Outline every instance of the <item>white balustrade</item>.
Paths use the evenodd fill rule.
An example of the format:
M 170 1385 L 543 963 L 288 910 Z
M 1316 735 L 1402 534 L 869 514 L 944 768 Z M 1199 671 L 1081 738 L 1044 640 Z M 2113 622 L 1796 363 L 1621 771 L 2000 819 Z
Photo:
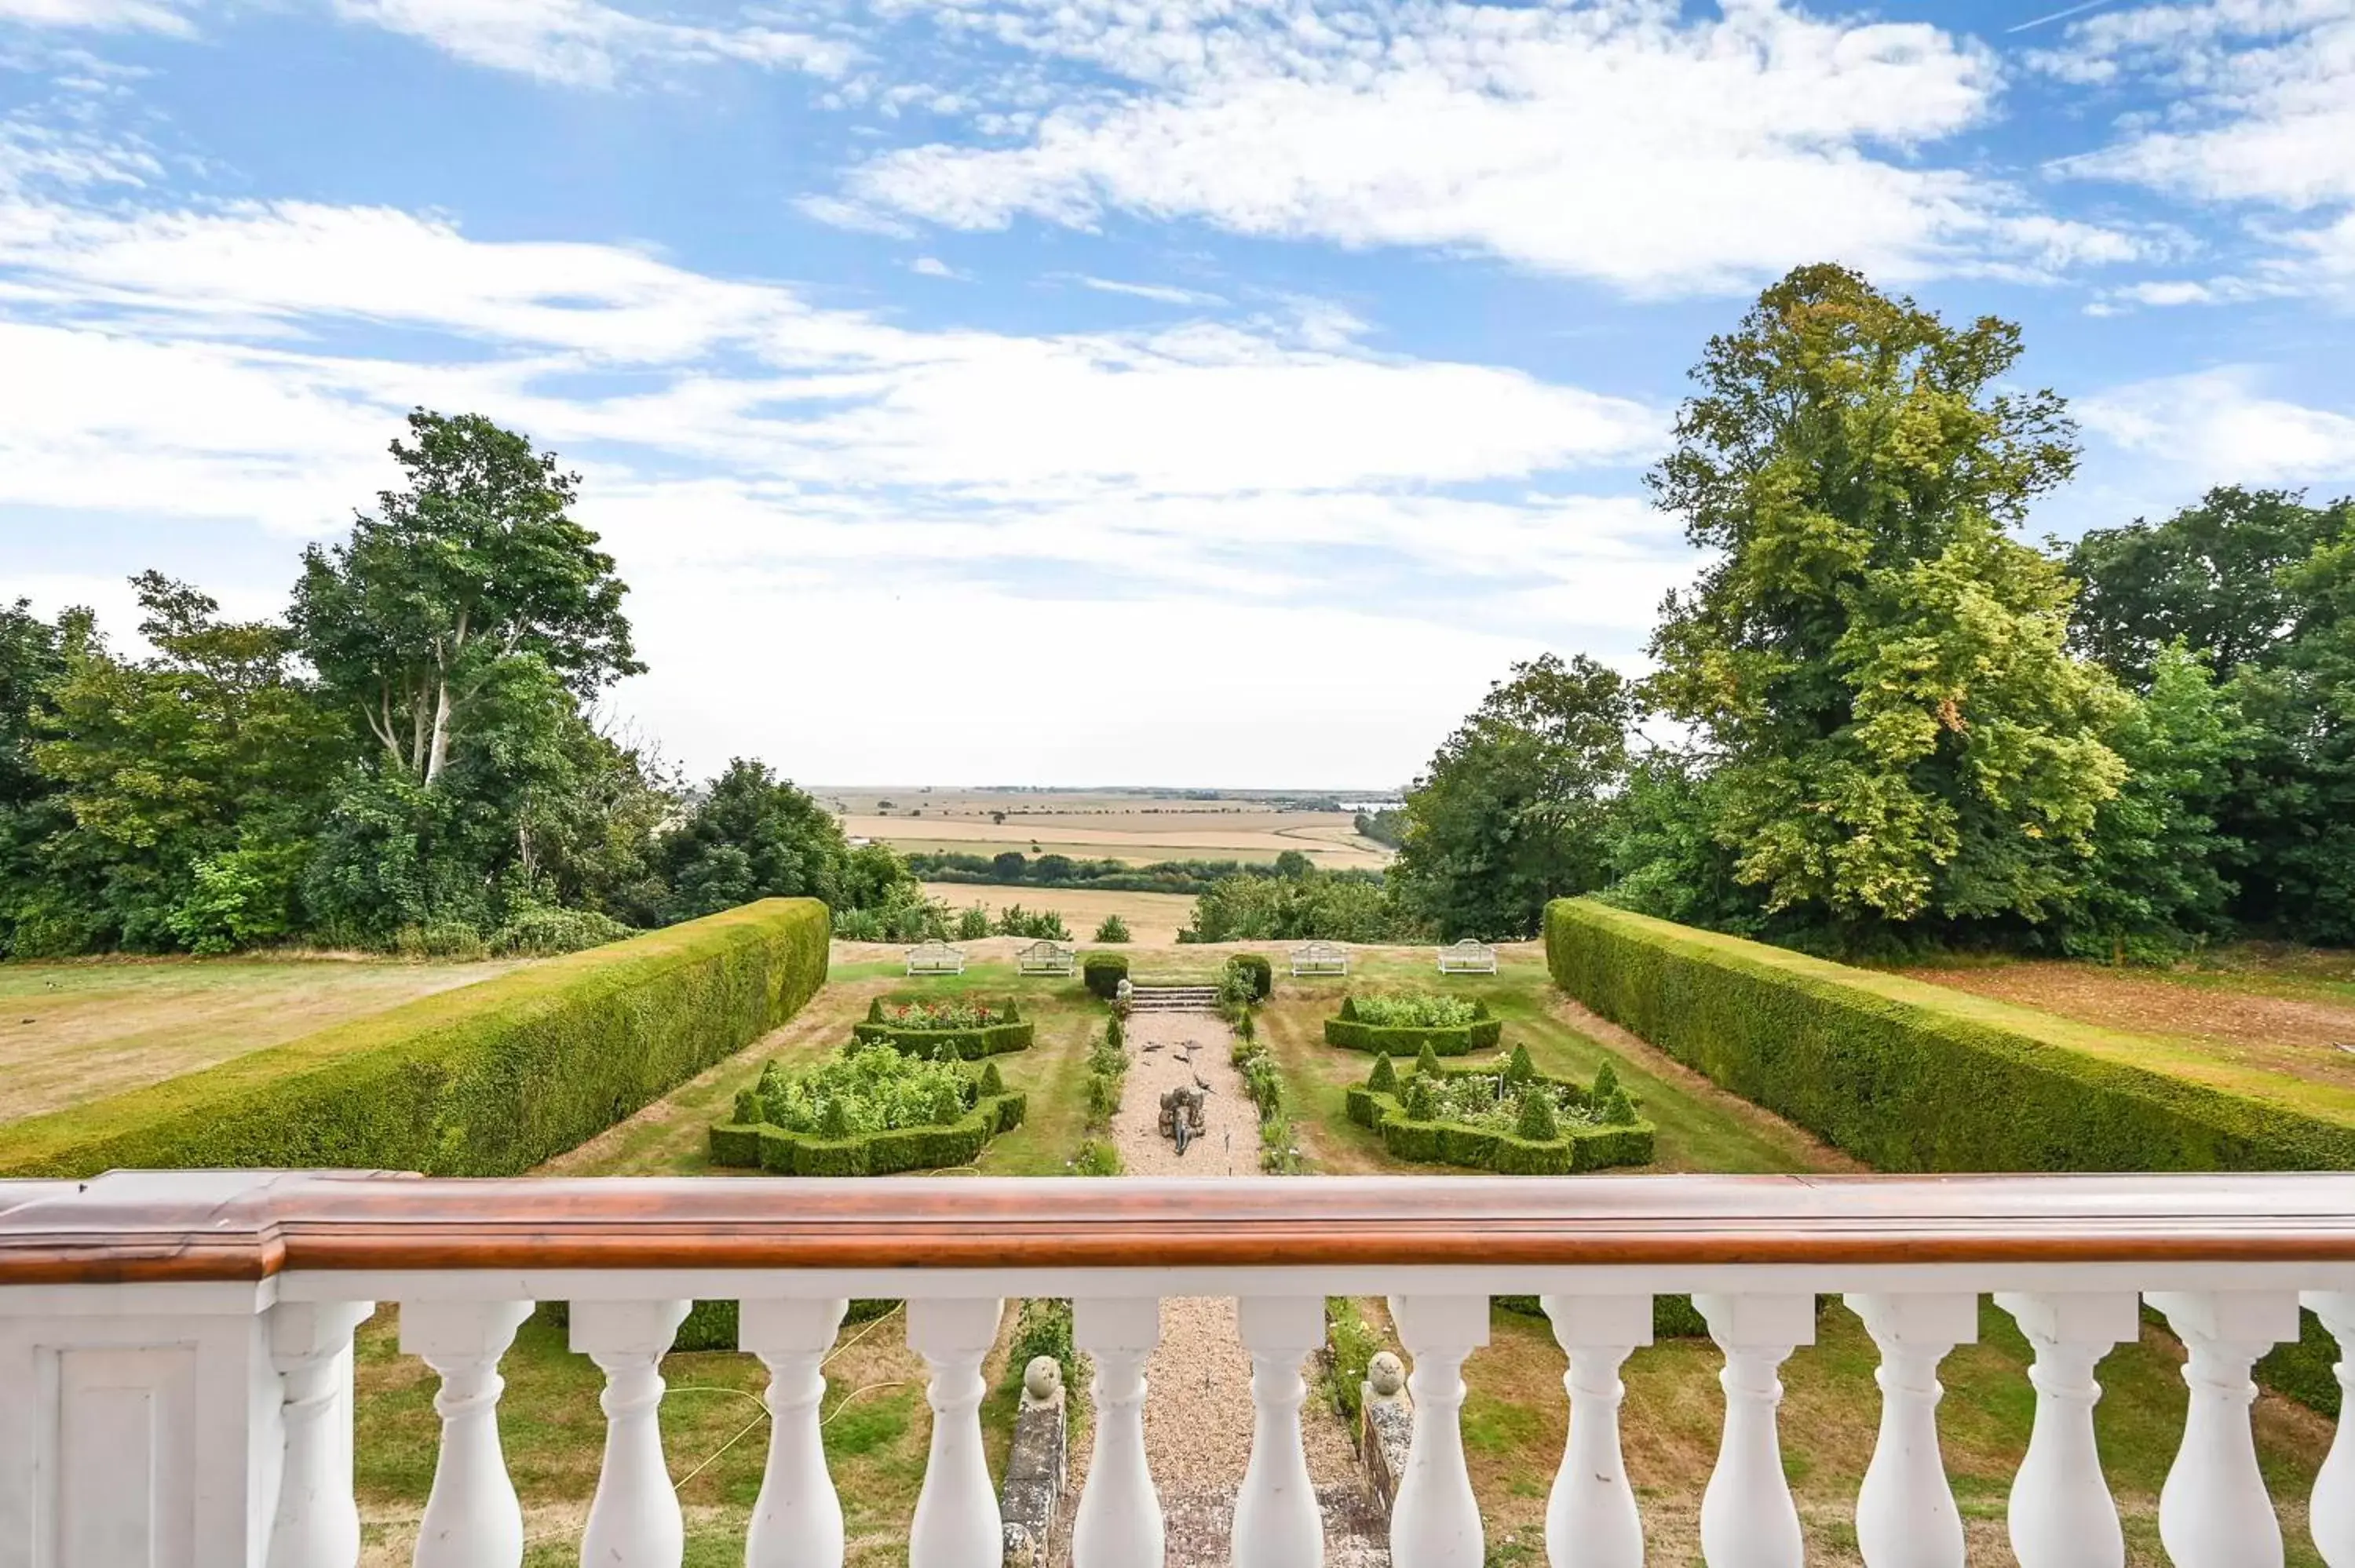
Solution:
M 1484 1529 L 1469 1478 L 1461 1436 L 1461 1409 L 1466 1392 L 1460 1372 L 1471 1351 L 1489 1342 L 1489 1302 L 1485 1295 L 1391 1298 L 1391 1317 L 1413 1365 L 1407 1388 L 1414 1405 L 1410 1451 L 1391 1513 L 1391 1552 L 1394 1568 L 1480 1568 L 1486 1559 Z
M 1073 1344 L 1076 1351 L 1093 1359 L 1094 1443 L 1085 1487 L 1072 1527 L 1073 1568 L 1162 1568 L 1166 1555 L 1164 1518 L 1149 1468 L 1145 1442 L 1144 1410 L 1147 1389 L 1143 1369 L 1160 1339 L 1160 1302 L 1153 1298 L 1081 1298 L 1073 1303 Z
M 745 1568 L 842 1568 L 846 1548 L 844 1513 L 824 1455 L 819 1410 L 826 1385 L 821 1368 L 837 1336 L 848 1306 L 847 1298 L 761 1298 L 740 1303 L 740 1348 L 760 1357 L 772 1374 L 765 1401 L 772 1421 L 770 1448 L 748 1533 Z
M 1249 1459 L 1235 1505 L 1231 1552 L 1231 1568 L 1318 1568 L 1324 1557 L 1323 1520 L 1305 1461 L 1300 1412 L 1306 1393 L 1300 1370 L 1306 1358 L 1326 1341 L 1325 1303 L 1322 1295 L 1281 1298 L 1244 1297 L 1238 1301 L 1239 1331 L 1252 1367 L 1253 1434 Z
M 499 1442 L 500 1365 L 535 1300 L 569 1301 L 571 1345 L 604 1371 L 605 1450 L 580 1552 L 596 1568 L 678 1568 L 686 1532 L 661 1439 L 662 1361 L 691 1298 L 739 1300 L 741 1351 L 767 1364 L 768 1454 L 742 1547 L 747 1568 L 844 1568 L 845 1515 L 823 1447 L 824 1372 L 851 1297 L 903 1298 L 907 1342 L 929 1368 L 930 1458 L 906 1535 L 909 1568 L 1001 1568 L 1002 1526 L 980 1425 L 984 1362 L 1005 1345 L 1004 1298 L 1071 1298 L 1075 1346 L 1095 1362 L 1093 1452 L 1069 1544 L 1074 1568 L 1162 1568 L 1168 1540 L 1143 1437 L 1162 1297 L 1229 1297 L 1251 1367 L 1251 1457 L 1233 1506 L 1234 1568 L 1320 1568 L 1325 1526 L 1304 1449 L 1305 1363 L 1326 1341 L 1326 1298 L 1384 1296 L 1412 1368 L 1413 1426 L 1390 1524 L 1397 1568 L 1481 1568 L 1486 1542 L 1461 1431 L 1466 1361 L 1487 1341 L 1494 1295 L 1537 1293 L 1565 1359 L 1569 1426 L 1546 1512 L 1550 1568 L 1644 1568 L 1646 1523 L 1622 1451 L 1623 1372 L 1651 1339 L 1655 1294 L 1691 1294 L 1723 1359 L 1724 1427 L 1699 1521 L 1708 1568 L 1802 1568 L 1808 1554 L 1780 1448 L 1781 1369 L 1816 1337 L 1819 1299 L 1842 1298 L 1879 1347 L 1880 1435 L 1854 1502 L 1858 1548 L 1869 1568 L 1963 1568 L 1965 1534 L 1939 1448 L 1940 1365 L 1974 1335 L 1988 1293 L 2030 1342 L 2035 1422 L 2009 1498 L 2010 1551 L 2021 1568 L 2125 1568 L 2126 1542 L 2095 1442 L 2096 1368 L 2156 1308 L 2184 1348 L 2188 1411 L 2158 1516 L 2170 1568 L 2281 1568 L 2285 1550 L 2252 1429 L 2253 1364 L 2313 1310 L 2341 1346 L 2340 1387 L 2355 1401 L 2355 1175 L 1848 1182 L 1598 1178 L 1575 1181 L 840 1182 L 464 1183 L 229 1172 L 0 1185 L 0 1564 L 58 1568 L 355 1568 L 361 1547 L 353 1489 L 353 1333 L 376 1300 L 399 1303 L 400 1347 L 437 1374 L 441 1447 L 413 1549 L 419 1568 L 520 1568 L 527 1531 Z M 2355 1441 L 2341 1431 L 2314 1484 L 2308 1529 L 2328 1568 L 2355 1568 Z
M 986 1391 L 980 1367 L 995 1342 L 1002 1313 L 1002 1298 L 911 1298 L 907 1307 L 907 1340 L 931 1370 L 928 1397 L 933 1415 L 928 1466 L 910 1530 L 909 1568 L 1000 1568 L 1003 1559 L 1002 1516 L 986 1465 L 977 1410 Z
M 2095 1365 L 2115 1346 L 2137 1337 L 2139 1302 L 2132 1293 L 2073 1291 L 2041 1294 L 1998 1293 L 1994 1299 L 2014 1319 L 2034 1351 L 2029 1377 L 2038 1397 L 2030 1445 L 2010 1492 L 2008 1522 L 2010 1544 L 2021 1568 L 2124 1568 L 2126 1549 L 2119 1516 L 2101 1467 L 2092 1414 L 2102 1393 L 2094 1376 Z
M 1569 1362 L 1563 1381 L 1571 1404 L 1564 1457 L 1550 1496 L 1546 1536 L 1550 1568 L 1645 1568 L 1644 1538 L 1640 1514 L 1622 1456 L 1619 1413 L 1625 1393 L 1619 1371 L 1635 1350 L 1653 1343 L 1653 1298 L 1647 1296 L 1547 1296 L 1540 1301 Z
M 1704 1492 L 1700 1520 L 1701 1540 L 1709 1568 L 1801 1568 L 1805 1559 L 1803 1531 L 1781 1460 L 1777 1414 L 1784 1390 L 1777 1371 L 1797 1347 L 1814 1343 L 1815 1305 L 1812 1294 L 1701 1294 L 1693 1298 L 1725 1361 L 1720 1378 L 1727 1404 L 1719 1457 Z
M 496 1366 L 533 1307 L 531 1300 L 407 1300 L 400 1307 L 400 1346 L 405 1352 L 420 1357 L 442 1381 L 433 1404 L 442 1424 L 438 1459 L 414 1553 L 415 1568 L 519 1568 L 525 1537 L 520 1506 L 506 1467 L 496 1420 L 496 1405 L 505 1386 Z
M 2191 1394 L 2181 1445 L 2162 1489 L 2159 1514 L 2161 1540 L 2175 1568 L 2279 1568 L 2285 1560 L 2282 1536 L 2257 1462 L 2250 1413 L 2256 1393 L 2250 1372 L 2256 1359 L 2280 1341 L 2297 1337 L 2296 1297 L 2285 1291 L 2150 1292 L 2147 1299 L 2165 1317 L 2189 1352 L 2183 1374 Z
M 691 1304 L 684 1299 L 577 1302 L 570 1308 L 570 1348 L 591 1357 L 607 1375 L 601 1404 L 608 1421 L 604 1457 L 584 1533 L 581 1552 L 582 1563 L 626 1565 L 630 1568 L 677 1568 L 684 1555 L 684 1522 L 663 1454 L 657 1412 L 666 1383 L 657 1370 Z
M 2309 1508 L 2310 1536 L 2328 1568 L 2355 1568 L 2355 1422 L 2344 1418 L 2355 1410 L 2355 1292 L 2309 1292 L 2301 1297 L 2302 1305 L 2316 1314 L 2340 1349 L 2334 1370 L 2341 1393 L 2342 1419 L 2338 1424 L 2328 1455 L 2318 1474 Z

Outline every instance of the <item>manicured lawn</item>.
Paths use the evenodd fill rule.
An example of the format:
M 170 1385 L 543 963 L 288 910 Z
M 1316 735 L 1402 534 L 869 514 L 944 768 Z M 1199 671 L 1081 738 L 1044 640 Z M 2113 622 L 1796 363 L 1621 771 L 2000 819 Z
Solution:
M 1010 965 L 977 964 L 964 977 L 908 981 L 895 964 L 837 965 L 832 980 L 789 1024 L 539 1171 L 565 1175 L 733 1175 L 709 1167 L 705 1132 L 769 1060 L 812 1061 L 847 1041 L 874 996 L 898 993 L 1015 995 L 1038 1027 L 1033 1049 L 995 1058 L 1007 1082 L 1030 1095 L 1026 1124 L 989 1145 L 979 1169 L 994 1175 L 1060 1175 L 1084 1133 L 1086 1046 L 1101 1033 L 1109 1011 L 1074 980 L 1018 980 Z M 879 1568 L 905 1562 L 905 1531 L 923 1475 L 930 1427 L 922 1362 L 908 1351 L 898 1313 L 869 1325 L 850 1325 L 832 1363 L 824 1416 L 826 1450 L 847 1515 L 849 1568 Z M 527 1519 L 527 1568 L 575 1563 L 602 1451 L 602 1373 L 567 1348 L 564 1330 L 535 1317 L 505 1360 L 500 1429 Z M 689 1528 L 688 1565 L 736 1565 L 767 1452 L 768 1423 L 758 1403 L 767 1374 L 756 1358 L 727 1351 L 668 1356 L 662 1426 L 674 1479 L 707 1464 L 681 1491 Z M 422 1363 L 398 1353 L 395 1313 L 385 1308 L 358 1334 L 357 1486 L 368 1527 L 367 1564 L 406 1564 L 432 1478 L 439 1431 L 430 1404 L 437 1381 Z M 1014 1372 L 996 1363 L 984 1418 L 995 1465 L 1010 1433 Z M 1012 1330 L 1016 1303 L 1007 1302 L 1005 1331 Z
M 421 996 L 490 979 L 518 966 L 516 961 L 419 964 L 324 958 L 273 959 L 126 959 L 0 963 L 0 1123 L 53 1110 L 193 1072 Z

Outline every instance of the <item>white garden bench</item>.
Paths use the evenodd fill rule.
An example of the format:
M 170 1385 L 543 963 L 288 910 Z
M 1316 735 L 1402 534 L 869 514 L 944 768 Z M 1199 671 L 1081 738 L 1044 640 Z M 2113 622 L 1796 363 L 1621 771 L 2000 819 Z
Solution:
M 1049 939 L 1040 939 L 1020 949 L 1018 954 L 1018 972 L 1024 976 L 1070 976 L 1075 972 L 1076 948 Z
M 1348 952 L 1339 945 L 1324 942 L 1311 942 L 1292 949 L 1291 965 L 1293 976 L 1346 976 L 1348 971 Z
M 1437 957 L 1438 969 L 1443 974 L 1494 974 L 1497 972 L 1497 956 L 1495 947 L 1469 938 L 1439 948 Z
M 908 949 L 906 953 L 906 974 L 910 976 L 929 975 L 963 975 L 966 956 L 964 949 L 932 939 Z

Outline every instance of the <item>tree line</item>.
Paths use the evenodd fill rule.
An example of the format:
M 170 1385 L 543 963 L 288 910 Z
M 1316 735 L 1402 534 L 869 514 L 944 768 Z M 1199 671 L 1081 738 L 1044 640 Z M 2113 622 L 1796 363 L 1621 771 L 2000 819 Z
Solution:
M 597 705 L 614 682 L 640 671 L 613 560 L 570 514 L 580 482 L 527 440 L 482 418 L 417 411 L 390 448 L 402 480 L 336 544 L 308 548 L 282 616 L 234 621 L 200 588 L 149 571 L 133 579 L 147 655 L 123 652 L 86 608 L 42 620 L 23 601 L 0 608 L 0 956 L 48 957 L 102 951 L 209 953 L 284 943 L 469 957 L 485 950 L 559 951 L 774 895 L 819 896 L 838 909 L 906 910 L 922 903 L 917 884 L 887 846 L 849 846 L 833 815 L 757 761 L 741 760 L 693 789 L 649 747 L 613 731 Z
M 2202 943 L 2246 934 L 2321 945 L 2355 942 L 2355 508 L 2277 490 L 2220 488 L 2171 515 L 2034 546 L 2017 536 L 2032 502 L 2071 480 L 2080 450 L 2063 398 L 2009 383 L 2023 344 L 2017 325 L 1990 316 L 1957 326 L 1834 265 L 1803 267 L 1764 291 L 1732 332 L 1710 339 L 1649 487 L 1707 558 L 1691 588 L 1668 596 L 1648 644 L 1653 673 L 1636 681 L 1582 654 L 1518 663 L 1441 747 L 1407 797 L 1392 881 L 1399 902 L 1446 936 L 1529 936 L 1548 897 L 1587 892 L 1641 911 L 1813 949 L 1859 955 L 1974 947 L 2159 962 Z

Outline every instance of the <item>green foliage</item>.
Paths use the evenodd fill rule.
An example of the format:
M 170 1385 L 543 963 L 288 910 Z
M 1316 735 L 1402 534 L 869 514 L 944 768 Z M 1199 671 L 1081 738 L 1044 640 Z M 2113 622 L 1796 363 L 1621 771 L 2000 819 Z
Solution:
M 993 1097 L 1004 1095 L 1007 1090 L 997 1064 L 993 1060 L 985 1060 L 978 1082 L 978 1092 L 982 1097 Z
M 1349 1119 L 1380 1134 L 1387 1151 L 1397 1159 L 1519 1175 L 1560 1174 L 1652 1162 L 1655 1155 L 1655 1129 L 1641 1120 L 1621 1089 L 1612 1090 L 1612 1101 L 1569 1082 L 1536 1075 L 1517 1086 L 1497 1069 L 1434 1070 L 1407 1079 L 1402 1094 L 1384 1089 L 1373 1080 L 1348 1091 L 1346 1105 Z
M 1254 953 L 1238 953 L 1231 956 L 1226 962 L 1229 974 L 1241 974 L 1248 978 L 1252 1001 L 1263 1001 L 1272 996 L 1274 983 L 1273 965 L 1265 956 Z
M 1124 1167 L 1116 1146 L 1108 1140 L 1092 1137 L 1082 1140 L 1071 1164 L 1073 1175 L 1094 1177 L 1108 1177 L 1123 1175 Z
M 954 932 L 958 940 L 976 940 L 987 938 L 991 933 L 991 920 L 986 909 L 978 904 L 961 911 Z
M 826 911 L 813 902 L 773 901 L 542 963 L 410 1002 L 197 1073 L 0 1128 L 0 1176 L 86 1177 L 109 1169 L 362 1167 L 450 1175 L 515 1175 L 579 1144 L 783 1023 L 824 983 L 828 958 Z
M 1411 1050 L 1454 1056 L 1495 1047 L 1501 1039 L 1502 1022 L 1489 1016 L 1487 1005 L 1442 995 L 1412 993 L 1345 998 L 1338 1016 L 1324 1022 L 1324 1036 L 1328 1044 L 1348 1049 L 1403 1054 Z
M 1132 941 L 1130 930 L 1124 919 L 1117 913 L 1108 915 L 1101 921 L 1092 937 L 1094 942 L 1108 944 L 1124 944 Z
M 527 907 L 517 910 L 494 934 L 487 944 L 492 952 L 504 956 L 554 956 L 624 939 L 634 933 L 610 916 L 590 910 L 548 907 Z
M 1533 1141 L 1551 1141 L 1561 1135 L 1554 1100 L 1550 1095 L 1540 1093 L 1523 1093 L 1519 1100 L 1519 1110 L 1515 1128 L 1516 1136 Z
M 1340 941 L 1374 942 L 1406 939 L 1421 932 L 1421 924 L 1380 882 L 1304 867 L 1298 876 L 1232 874 L 1215 881 L 1197 897 L 1192 921 L 1178 939 L 1188 942 L 1326 939 Z
M 837 819 L 810 796 L 755 760 L 736 758 L 707 786 L 686 820 L 660 844 L 659 863 L 671 886 L 664 911 L 670 918 L 686 918 L 767 896 L 819 897 L 837 911 L 922 910 L 920 920 L 894 925 L 879 940 L 917 940 L 942 934 L 944 913 L 924 904 L 919 885 L 888 844 L 850 847 Z
M 1373 1025 L 1445 1029 L 1465 1027 L 1486 1014 L 1484 1006 L 1457 997 L 1425 992 L 1411 992 L 1353 996 L 1354 1020 Z
M 716 1125 L 709 1133 L 711 1159 L 716 1165 L 744 1164 L 741 1152 L 750 1142 L 757 1167 L 776 1174 L 809 1177 L 858 1177 L 888 1175 L 902 1171 L 959 1170 L 974 1164 L 992 1139 L 1021 1124 L 1027 1110 L 1027 1097 L 1018 1092 L 992 1098 L 978 1098 L 962 1119 L 860 1132 L 853 1127 L 854 1112 L 842 1099 L 830 1098 L 819 1104 L 817 1129 L 805 1134 L 764 1123 Z
M 1398 1081 L 1391 1057 L 1386 1052 L 1378 1054 L 1369 1080 L 1369 1087 L 1382 1093 L 1396 1093 Z
M 1432 1042 L 1426 1039 L 1423 1042 L 1416 1059 L 1415 1076 L 1435 1078 L 1439 1076 L 1442 1071 L 1437 1057 L 1437 1053 Z
M 752 1091 L 750 1107 L 740 1098 L 736 1116 L 742 1121 L 749 1107 L 758 1113 L 751 1119 L 789 1131 L 837 1139 L 918 1127 L 951 1125 L 963 1118 L 978 1097 L 974 1075 L 947 1062 L 920 1059 L 884 1046 L 844 1048 L 812 1067 L 788 1074 L 773 1060 L 764 1067 Z
M 1088 1059 L 1090 1122 L 1092 1127 L 1106 1127 L 1120 1106 L 1128 1063 L 1121 1021 L 1116 1017 L 1108 1020 L 1105 1033 L 1091 1049 Z
M 1019 904 L 1002 908 L 994 925 L 995 935 L 1070 942 L 1071 935 L 1061 916 L 1054 911 L 1026 911 Z
M 1582 654 L 1566 662 L 1549 654 L 1513 666 L 1508 681 L 1494 683 L 1477 709 L 1444 742 L 1406 799 L 1400 855 L 1392 869 L 1401 901 L 1444 938 L 1525 937 L 1534 932 L 1548 899 L 1597 888 L 1606 877 L 1602 825 L 1628 768 L 1628 736 L 1636 717 L 1636 692 L 1620 673 Z
M 1129 959 L 1125 954 L 1091 952 L 1082 956 L 1081 962 L 1082 977 L 1086 989 L 1100 999 L 1110 1001 L 1116 996 L 1120 981 L 1128 978 Z
M 1065 1389 L 1076 1390 L 1081 1387 L 1078 1359 L 1073 1343 L 1073 1307 L 1070 1299 L 1023 1299 L 1018 1308 L 1007 1353 L 1008 1375 L 1018 1380 L 1033 1360 L 1042 1356 L 1055 1360 L 1060 1367 Z
M 1533 1082 L 1539 1077 L 1525 1044 L 1517 1043 L 1502 1075 L 1508 1086 L 1523 1086 Z M 1597 1078 L 1596 1092 L 1601 1093 L 1603 1086 L 1602 1080 Z M 1607 1074 L 1610 1065 L 1606 1063 L 1604 1070 Z
M 1370 1361 L 1382 1348 L 1380 1338 L 1348 1298 L 1328 1298 L 1327 1303 L 1326 1372 L 1324 1381 L 1327 1397 L 1354 1431 L 1362 1411 L 1363 1385 L 1367 1380 Z
M 1018 1005 L 1010 999 L 992 1003 L 956 996 L 953 998 L 879 999 L 871 1003 L 868 1020 L 853 1026 L 853 1037 L 858 1044 L 887 1045 L 907 1055 L 935 1062 L 944 1055 L 969 1060 L 1030 1048 L 1035 1040 L 1035 1024 L 1020 1017 Z
M 1890 1171 L 2341 1170 L 2355 1167 L 2355 1126 L 2129 1065 L 2136 1038 L 1885 974 L 1860 970 L 1733 938 L 1678 927 L 1584 900 L 1561 900 L 1548 910 L 1548 958 L 1555 981 L 1582 1002 L 1738 1094 L 1792 1120 L 1879 1169 Z M 2114 1049 L 2102 1056 L 2080 1047 L 2097 1041 Z

